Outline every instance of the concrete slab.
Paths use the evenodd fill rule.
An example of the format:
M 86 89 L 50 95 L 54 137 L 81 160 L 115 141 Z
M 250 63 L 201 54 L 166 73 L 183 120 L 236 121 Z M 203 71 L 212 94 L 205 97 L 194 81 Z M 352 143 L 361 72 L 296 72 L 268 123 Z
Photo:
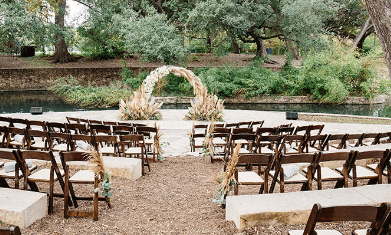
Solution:
M 0 221 L 11 225 L 18 226 L 22 229 L 29 226 L 36 221 L 44 217 L 48 214 L 48 209 L 47 194 L 23 190 L 12 189 L 8 188 L 0 188 Z
M 381 204 L 379 203 L 386 202 L 391 203 L 391 185 L 389 184 L 379 184 L 375 185 L 369 185 L 361 187 L 358 187 L 352 188 L 353 190 L 367 198 L 375 202 Z
M 380 184 L 381 188 L 376 190 L 372 187 L 365 186 L 358 188 L 351 188 L 335 189 L 312 191 L 285 193 L 249 195 L 228 196 L 226 207 L 226 220 L 233 220 L 236 226 L 240 229 L 250 226 L 256 225 L 263 221 L 268 221 L 273 220 L 280 223 L 293 224 L 301 224 L 306 222 L 312 208 L 315 203 L 319 203 L 323 206 L 357 204 L 375 204 L 390 201 L 389 192 L 384 193 L 385 196 L 375 195 L 374 190 L 377 194 L 381 194 L 389 188 Z
M 142 164 L 141 159 L 137 158 L 130 158 L 116 157 L 104 156 L 103 159 L 105 166 L 112 174 L 112 175 L 119 176 L 130 179 L 131 180 L 135 180 L 141 177 L 142 175 Z

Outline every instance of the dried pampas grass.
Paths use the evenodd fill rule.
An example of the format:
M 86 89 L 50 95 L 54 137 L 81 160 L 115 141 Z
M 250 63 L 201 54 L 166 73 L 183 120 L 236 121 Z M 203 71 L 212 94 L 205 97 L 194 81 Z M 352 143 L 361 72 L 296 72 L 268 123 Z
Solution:
M 90 164 L 89 167 L 89 169 L 93 171 L 96 175 L 97 174 L 103 179 L 106 172 L 102 156 L 102 154 L 98 153 L 94 147 L 91 147 L 89 151 L 86 154 L 86 160 L 88 160 Z
M 163 134 L 164 133 L 160 132 L 160 126 L 157 126 L 156 121 L 154 125 L 154 126 L 156 129 L 156 133 L 154 137 L 154 147 L 156 151 L 157 158 L 159 161 L 163 161 L 163 156 L 164 152 L 161 145 L 161 137 Z
M 128 100 L 126 101 L 120 100 L 119 105 L 119 120 L 157 120 L 161 119 L 162 115 L 158 109 L 161 107 L 163 103 L 155 103 L 155 98 L 150 96 L 145 90 L 144 85 L 141 85 L 139 89 L 130 97 L 130 101 Z
M 206 163 L 211 163 L 214 156 L 214 150 L 213 139 L 214 125 L 213 118 L 208 131 L 208 132 L 205 137 L 205 139 L 203 143 L 204 158 Z
M 215 95 L 207 94 L 207 90 L 206 87 L 203 87 L 204 92 L 199 96 L 196 96 L 196 97 L 195 101 L 191 101 L 191 107 L 190 107 L 188 112 L 185 117 L 185 119 L 192 120 L 198 120 L 205 121 L 205 120 L 209 121 L 213 119 L 218 121 L 222 121 L 225 116 L 224 112 L 224 108 L 223 101 L 220 99 Z

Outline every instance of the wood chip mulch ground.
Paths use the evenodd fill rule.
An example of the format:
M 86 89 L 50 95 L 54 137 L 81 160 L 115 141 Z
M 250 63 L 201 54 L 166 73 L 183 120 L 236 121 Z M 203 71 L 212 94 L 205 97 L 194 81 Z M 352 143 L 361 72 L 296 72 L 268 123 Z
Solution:
M 24 235 L 33 234 L 286 234 L 289 229 L 302 229 L 304 225 L 287 225 L 271 222 L 266 222 L 254 227 L 243 230 L 238 230 L 232 221 L 225 221 L 225 210 L 212 201 L 219 187 L 213 178 L 223 167 L 223 162 L 207 163 L 200 157 L 171 157 L 162 162 L 151 163 L 151 172 L 147 172 L 145 176 L 134 181 L 119 177 L 112 176 L 113 187 L 112 209 L 108 209 L 104 202 L 99 202 L 99 220 L 95 222 L 90 218 L 74 218 L 64 219 L 63 214 L 63 200 L 55 197 L 54 206 L 54 213 L 34 223 L 22 231 Z M 365 227 L 368 223 L 324 223 L 318 228 L 336 228 L 347 233 L 353 229 Z M 240 194 L 257 194 L 258 187 L 247 186 L 240 189 Z M 92 210 L 92 202 L 82 202 L 80 208 Z M 88 193 L 91 188 L 75 188 L 76 192 Z M 285 191 L 295 191 L 299 189 L 288 186 Z M 58 185 L 55 191 L 59 192 Z M 48 190 L 42 187 L 42 191 Z

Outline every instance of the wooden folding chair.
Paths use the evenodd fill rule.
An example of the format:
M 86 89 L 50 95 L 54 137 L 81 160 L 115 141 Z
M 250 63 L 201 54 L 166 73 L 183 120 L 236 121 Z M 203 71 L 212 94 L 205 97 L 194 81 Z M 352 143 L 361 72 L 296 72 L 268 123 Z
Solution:
M 46 127 L 48 132 L 53 132 L 64 133 L 68 133 L 68 131 L 67 131 L 65 123 L 55 122 L 46 122 Z
M 315 135 L 320 135 L 322 132 L 325 126 L 324 124 L 319 124 L 321 125 L 310 125 L 308 128 L 308 133 L 310 136 Z
M 242 121 L 244 122 L 239 122 L 237 126 L 237 128 L 251 128 L 251 126 L 252 122 L 250 121 Z
M 254 145 L 255 149 L 254 152 L 263 153 L 269 153 L 278 154 L 280 145 L 282 144 L 283 136 L 279 135 L 256 135 L 257 137 L 255 147 Z
M 112 133 L 111 126 L 107 125 L 99 124 L 90 124 L 89 127 L 90 132 L 94 135 L 98 135 L 103 134 L 108 135 L 112 135 Z
M 103 121 L 99 120 L 96 120 L 88 119 L 88 123 L 91 125 L 103 125 Z
M 364 133 L 362 137 L 362 145 L 368 146 L 370 145 L 374 145 L 379 143 L 379 138 L 380 140 L 381 133 Z
M 295 135 L 309 135 L 309 130 L 310 126 L 308 125 L 304 126 L 297 126 L 292 134 Z
M 17 118 L 12 118 L 11 116 L 10 121 L 10 125 L 8 126 L 13 127 L 24 129 L 28 127 L 28 123 L 27 119 Z
M 353 181 L 353 187 L 357 187 L 357 180 L 369 180 L 368 184 L 374 184 L 378 183 L 381 184 L 382 180 L 383 171 L 386 169 L 386 165 L 390 165 L 390 150 L 370 150 L 368 151 L 355 151 L 353 157 L 354 159 L 349 163 L 353 164 L 349 167 L 353 169 L 349 172 L 349 176 Z M 375 160 L 379 162 L 378 166 L 376 168 L 377 173 L 367 168 L 362 166 L 358 166 L 357 163 L 361 160 Z
M 89 119 L 82 118 L 78 118 L 78 122 L 82 124 L 89 125 L 90 124 Z
M 27 130 L 27 139 L 26 137 L 27 143 L 27 149 L 30 150 L 42 150 L 46 151 L 49 150 L 49 136 L 48 132 L 44 131 L 29 129 L 31 130 Z
M 0 126 L 0 147 L 2 148 L 6 146 L 7 138 L 7 127 L 5 126 Z
M 322 190 L 322 182 L 327 181 L 337 181 L 335 188 L 344 187 L 348 187 L 348 175 L 350 171 L 350 162 L 352 159 L 353 151 L 341 150 L 337 152 L 318 152 L 317 157 L 313 164 L 313 171 L 314 179 L 318 184 L 318 190 Z M 323 164 L 329 163 L 333 162 L 339 166 L 343 161 L 343 167 L 338 172 L 331 168 L 332 167 L 320 166 Z
M 235 179 L 234 194 L 238 196 L 238 185 L 261 185 L 259 193 L 265 192 L 263 193 L 268 193 L 268 177 L 269 171 L 272 161 L 272 156 L 269 154 L 247 154 L 245 155 L 240 155 L 239 159 L 237 164 L 244 164 L 250 166 L 248 171 L 239 171 L 235 167 Z M 258 165 L 258 171 L 256 172 L 252 170 L 253 165 Z M 261 166 L 267 166 L 263 173 L 263 178 L 260 176 L 262 175 Z
M 328 138 L 329 138 L 328 143 L 328 144 L 325 150 L 330 151 L 337 151 L 341 149 L 346 149 L 346 141 L 348 137 L 349 134 L 330 134 Z
M 27 189 L 27 185 L 29 185 L 32 191 L 40 192 L 36 183 L 39 182 L 49 183 L 49 206 L 48 210 L 49 214 L 53 212 L 53 197 L 62 197 L 65 195 L 62 193 L 60 194 L 54 193 L 54 182 L 59 181 L 62 190 L 64 193 L 64 182 L 62 177 L 64 176 L 64 171 L 59 169 L 56 161 L 52 151 L 43 151 L 25 150 L 21 151 L 19 148 L 17 154 L 18 163 L 21 167 L 21 170 L 23 174 L 24 182 L 24 189 Z M 31 174 L 26 162 L 27 159 L 42 160 L 46 161 L 50 163 L 50 169 L 45 168 Z M 72 205 L 71 201 L 68 202 Z
M 13 227 L 7 228 L 0 228 L 0 235 L 21 235 L 21 232 L 19 227 L 17 226 Z
M 10 126 L 11 122 L 10 117 L 0 116 L 0 125 L 3 126 L 8 126 L 6 127 Z
M 49 150 L 52 151 L 70 151 L 71 147 L 70 148 L 69 134 L 65 133 L 55 132 L 48 132 L 49 140 Z
M 276 133 L 278 135 L 292 135 L 294 131 L 295 128 L 293 127 L 278 127 Z
M 89 134 L 89 131 L 86 125 L 87 124 L 77 123 L 66 123 L 66 128 L 68 133 L 71 134 Z
M 120 135 L 119 138 L 119 145 L 121 146 L 122 154 L 123 157 L 129 156 L 141 156 L 142 164 L 142 175 L 145 175 L 144 166 L 148 166 L 148 170 L 150 171 L 150 169 L 149 162 L 147 157 L 145 157 L 147 153 L 146 154 L 146 149 L 144 141 L 144 136 L 142 135 L 130 134 L 132 135 Z
M 348 134 L 346 138 L 345 147 L 347 148 L 351 148 L 355 147 L 362 146 L 363 134 L 361 133 L 359 134 Z
M 305 135 L 284 135 L 281 142 L 282 148 L 282 153 L 286 155 L 287 154 L 291 154 L 304 153 L 307 142 L 307 138 L 309 138 Z
M 203 143 L 205 139 L 205 135 L 207 134 L 199 133 L 197 134 L 193 134 L 191 137 L 190 142 L 191 152 L 195 152 L 195 150 L 199 148 L 203 148 Z
M 141 126 L 135 128 L 135 133 L 144 135 L 145 138 L 144 139 L 147 151 L 147 153 L 148 153 L 152 154 L 152 158 L 153 162 L 156 162 L 156 148 L 158 148 L 161 146 L 155 146 L 157 131 L 158 131 L 156 127 L 147 127 Z
M 93 137 L 94 143 L 95 149 L 96 147 L 97 152 L 101 153 L 102 155 L 119 156 L 119 149 L 118 145 L 117 136 L 109 135 L 96 135 L 94 136 Z
M 65 172 L 64 203 L 64 218 L 75 217 L 92 217 L 96 222 L 98 219 L 98 201 L 106 201 L 105 197 L 99 197 L 97 190 L 95 193 L 94 189 L 99 188 L 99 181 L 103 180 L 94 172 L 90 170 L 80 170 L 71 176 L 69 172 L 69 167 L 68 162 L 85 162 L 88 156 L 86 153 L 78 152 L 60 152 L 61 163 Z M 69 203 L 68 201 L 71 196 L 73 202 L 74 208 L 78 208 L 78 200 L 93 200 L 93 212 L 70 210 Z M 76 196 L 74 192 L 75 187 L 77 184 L 86 185 L 86 184 L 93 185 L 89 191 L 93 196 Z M 108 201 L 109 208 L 111 208 L 111 203 L 112 202 Z M 89 162 L 88 164 L 90 167 L 91 165 Z
M 343 234 L 336 230 L 315 230 L 316 224 L 319 222 L 328 222 L 351 221 L 364 221 L 371 222 L 371 224 L 367 234 L 378 234 L 380 228 L 382 224 L 390 210 L 390 206 L 386 203 L 382 203 L 380 206 L 364 205 L 355 205 L 337 206 L 323 207 L 319 204 L 314 204 L 308 220 L 304 230 L 292 230 L 287 233 L 290 235 L 311 235 L 315 234 L 322 235 L 341 235 Z
M 321 134 L 317 135 L 311 135 L 307 137 L 303 152 L 313 152 L 324 151 L 326 147 L 327 149 L 327 144 L 329 140 L 329 136 L 331 135 L 325 134 Z
M 69 137 L 70 145 L 70 149 L 71 151 L 84 152 L 88 152 L 91 148 L 95 146 L 94 140 L 92 136 L 91 135 L 77 134 L 70 134 Z
M 214 128 L 214 131 L 212 135 L 213 141 L 213 145 L 216 151 L 215 152 L 215 156 L 224 155 L 226 151 L 227 144 L 230 138 L 231 129 L 230 128 L 216 127 L 218 128 Z M 223 149 L 219 151 L 217 151 L 216 148 L 219 149 Z M 213 158 L 212 161 L 213 163 Z
M 253 128 L 254 133 L 257 129 L 258 128 L 262 127 L 264 123 L 264 121 L 252 121 L 250 125 L 250 128 Z
M 26 133 L 26 129 L 24 128 L 10 127 L 6 127 L 6 131 L 7 135 L 6 140 L 6 148 L 18 148 L 25 149 L 27 146 Z
M 240 123 L 226 123 L 224 127 L 227 128 L 237 128 L 239 124 Z
M 284 194 L 284 184 L 302 184 L 301 190 L 312 190 L 312 173 L 311 175 L 313 165 L 311 164 L 315 161 L 316 155 L 312 153 L 300 153 L 298 154 L 290 154 L 288 155 L 280 154 L 277 157 L 277 161 L 274 170 L 270 170 L 269 173 L 273 179 L 270 188 L 270 192 L 273 193 L 276 182 L 280 184 L 280 192 Z M 303 167 L 303 163 L 307 165 L 306 176 L 301 174 L 301 168 Z M 293 171 L 288 175 L 291 177 L 287 178 L 285 176 L 288 172 L 285 173 L 283 172 L 289 170 Z
M 134 130 L 133 126 L 125 125 L 115 125 L 115 126 L 113 125 L 112 127 L 113 135 L 121 135 L 134 134 Z
M 108 125 L 115 126 L 119 124 L 115 121 L 103 121 L 104 126 L 105 125 Z
M 80 123 L 79 120 L 79 118 L 73 117 L 69 117 L 67 116 L 66 118 L 69 124 L 74 123 Z
M 27 129 L 30 130 L 34 130 L 47 131 L 46 127 L 46 123 L 45 121 L 31 120 L 27 120 Z
M 19 170 L 20 168 L 19 164 L 17 160 L 17 154 L 16 150 L 2 148 L 1 150 L 0 148 L 0 164 L 2 167 L 5 163 L 6 162 L 2 161 L 4 159 L 9 160 L 9 164 L 15 164 L 15 166 L 14 171 L 9 171 L 9 172 L 3 167 L 0 171 L 0 187 L 5 187 L 9 188 L 10 187 L 6 180 L 6 179 L 13 180 L 14 182 L 14 187 L 15 189 L 19 189 L 19 181 L 23 176 L 23 172 Z M 36 169 L 36 166 L 31 166 L 30 171 Z

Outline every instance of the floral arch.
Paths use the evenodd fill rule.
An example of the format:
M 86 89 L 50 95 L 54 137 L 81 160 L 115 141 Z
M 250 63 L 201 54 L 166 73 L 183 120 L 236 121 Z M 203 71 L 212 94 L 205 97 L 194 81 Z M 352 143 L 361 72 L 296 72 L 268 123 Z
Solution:
M 207 88 L 202 84 L 200 79 L 191 71 L 185 68 L 172 66 L 163 66 L 156 69 L 149 74 L 139 88 L 130 98 L 130 100 L 125 101 L 121 100 L 119 104 L 120 112 L 119 116 L 121 120 L 136 120 L 161 119 L 161 114 L 158 110 L 162 105 L 164 103 L 155 103 L 155 98 L 151 96 L 155 85 L 158 80 L 166 76 L 170 73 L 186 78 L 194 88 L 195 100 L 191 102 L 191 106 L 188 113 L 186 115 L 185 119 L 198 120 L 211 120 L 222 121 L 225 115 L 223 112 L 224 108 L 223 101 L 213 94 L 207 94 Z

